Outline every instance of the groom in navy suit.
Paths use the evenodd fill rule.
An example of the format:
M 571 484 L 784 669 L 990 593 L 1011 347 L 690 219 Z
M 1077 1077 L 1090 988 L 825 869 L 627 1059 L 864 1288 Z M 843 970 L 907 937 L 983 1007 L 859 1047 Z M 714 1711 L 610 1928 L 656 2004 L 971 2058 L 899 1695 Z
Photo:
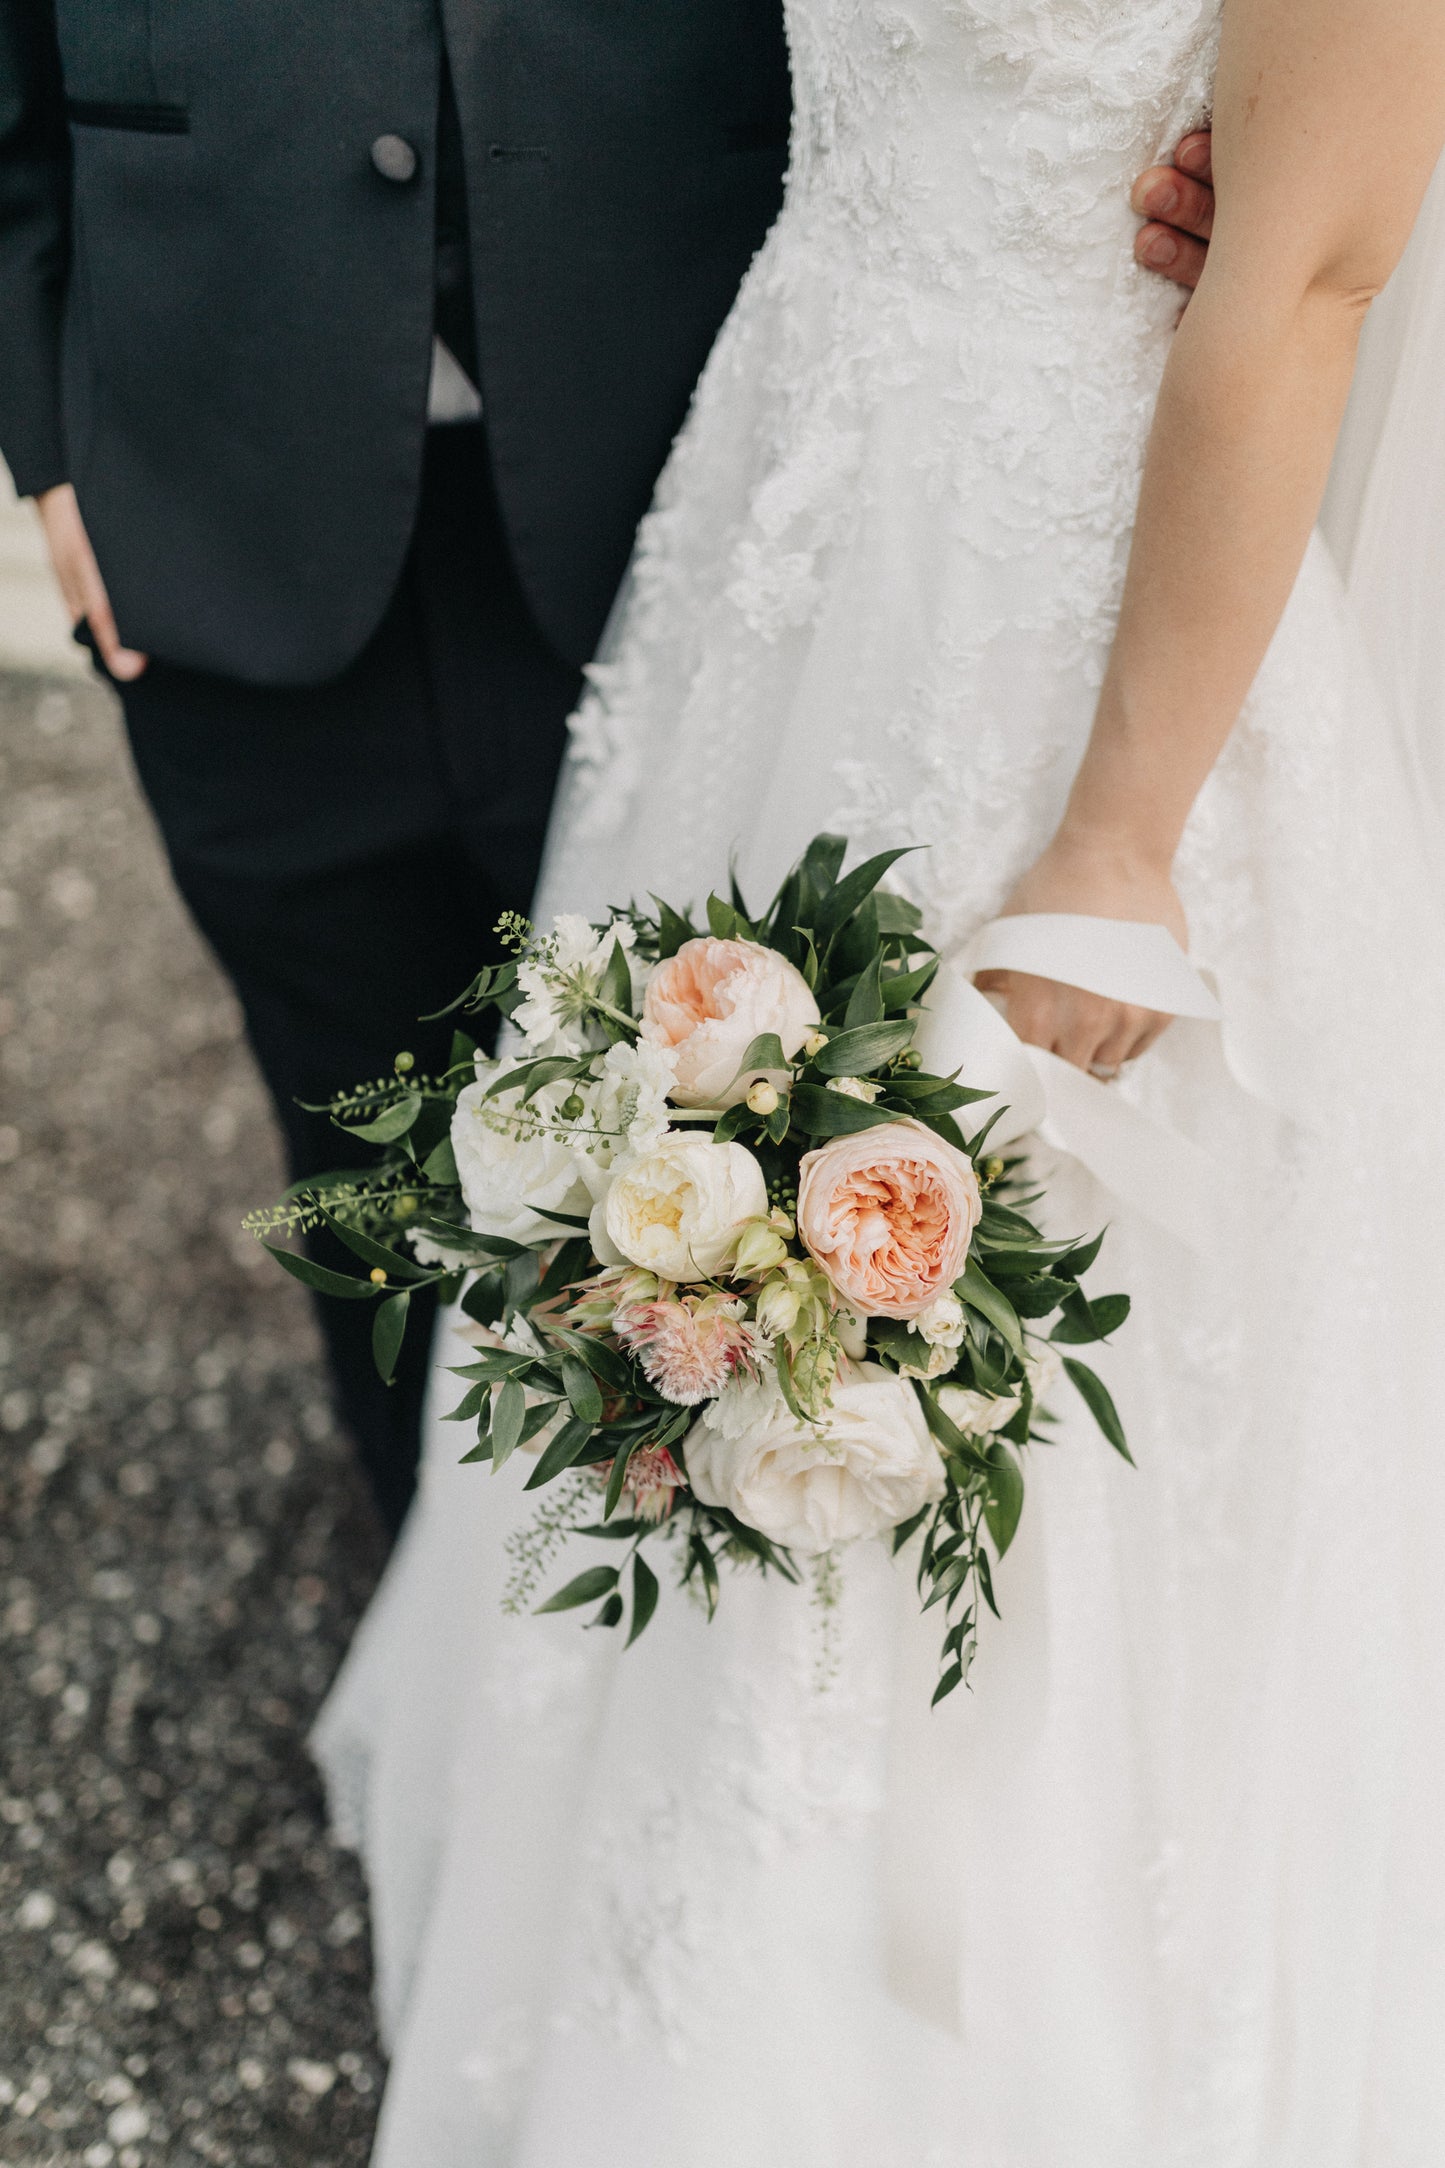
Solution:
M 455 995 L 489 952 L 500 912 L 528 906 L 565 727 L 651 490 L 708 349 L 780 200 L 789 120 L 789 76 L 778 0 L 167 0 L 0 0 L 0 444 L 21 493 L 35 496 L 77 628 L 120 693 L 134 755 L 182 892 L 234 984 L 298 1174 L 338 1163 L 346 1140 L 298 1104 L 387 1069 L 403 1047 L 425 1068 L 445 1059 L 445 1032 L 416 1019 Z M 386 1521 L 399 1526 L 412 1486 L 427 1349 L 415 1332 L 390 1392 L 373 1375 L 365 1306 L 330 1303 L 322 1313 L 338 1393 Z M 1160 212 L 1175 227 L 1204 231 L 1196 196 Z

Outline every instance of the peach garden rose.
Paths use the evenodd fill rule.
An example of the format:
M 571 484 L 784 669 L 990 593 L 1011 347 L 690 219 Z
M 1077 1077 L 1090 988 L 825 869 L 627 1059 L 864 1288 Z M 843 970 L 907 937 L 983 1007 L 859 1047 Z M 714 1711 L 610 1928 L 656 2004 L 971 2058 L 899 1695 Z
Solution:
M 961 1274 L 982 1208 L 977 1179 L 968 1157 L 918 1121 L 905 1119 L 836 1139 L 806 1155 L 801 1162 L 797 1229 L 808 1251 L 850 1308 L 860 1315 L 912 1320 L 931 1308 Z
M 672 1053 L 678 1081 L 671 1096 L 683 1106 L 724 1106 L 744 1098 L 761 1071 L 739 1074 L 750 1044 L 760 1035 L 771 1033 L 779 1037 L 785 1057 L 792 1062 L 820 1020 L 817 1002 L 803 975 L 781 954 L 756 942 L 700 936 L 688 941 L 654 970 L 645 994 L 642 1015 L 642 1039 Z

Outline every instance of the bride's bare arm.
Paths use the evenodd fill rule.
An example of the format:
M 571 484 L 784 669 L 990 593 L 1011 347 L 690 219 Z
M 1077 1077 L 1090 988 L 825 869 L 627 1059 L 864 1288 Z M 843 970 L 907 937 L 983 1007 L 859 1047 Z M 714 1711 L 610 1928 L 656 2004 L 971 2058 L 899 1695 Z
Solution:
M 1445 138 L 1445 9 L 1440 0 L 1228 0 L 1214 120 L 1215 226 L 1206 269 L 1174 342 L 1154 423 L 1119 630 L 1091 739 L 1056 840 L 1010 901 L 1011 911 L 1067 910 L 1183 925 L 1169 871 L 1189 810 L 1226 740 L 1285 607 L 1318 512 L 1368 306 L 1397 265 Z M 1084 1065 L 1124 1060 L 1160 1028 L 1159 1021 L 1039 979 L 1006 983 L 1014 1028 Z

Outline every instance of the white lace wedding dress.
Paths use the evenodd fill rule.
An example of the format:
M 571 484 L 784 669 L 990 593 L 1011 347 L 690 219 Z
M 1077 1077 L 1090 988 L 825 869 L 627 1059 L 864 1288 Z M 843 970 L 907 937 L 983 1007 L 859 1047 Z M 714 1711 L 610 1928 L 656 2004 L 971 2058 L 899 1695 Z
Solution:
M 846 1555 L 836 1605 L 739 1577 L 711 1628 L 675 1593 L 641 1643 L 502 1611 L 516 1538 L 536 1517 L 516 1478 L 456 1466 L 460 1432 L 434 1421 L 420 1504 L 318 1733 L 341 1825 L 364 1847 L 374 1896 L 381 2007 L 394 2058 L 376 2159 L 386 2168 L 1429 2168 L 1445 2162 L 1444 1455 L 1440 1411 L 1441 981 L 1426 842 L 1400 736 L 1371 686 L 1331 560 L 1317 543 L 1245 716 L 1192 820 L 1179 868 L 1197 958 L 1217 975 L 1226 1026 L 1177 1025 L 1123 1089 L 1216 1156 L 1225 1231 L 1202 1257 L 1059 1167 L 1059 1207 L 1078 1228 L 1112 1216 L 1105 1280 L 1138 1298 L 1108 1369 L 1139 1461 L 1132 1473 L 1067 1408 L 1057 1446 L 1034 1451 L 1023 1532 L 1004 1566 L 971 1693 L 926 1718 L 935 1635 L 881 1549 Z M 578 730 L 552 849 L 545 905 L 597 910 L 634 892 L 700 899 L 736 849 L 744 889 L 760 897 L 815 829 L 931 845 L 908 875 L 945 946 L 986 920 L 1050 834 L 1086 735 L 1118 600 L 1144 443 L 1177 303 L 1131 265 L 1130 177 L 1208 107 L 1219 0 L 789 0 L 798 112 L 788 201 L 720 340 L 650 517 Z

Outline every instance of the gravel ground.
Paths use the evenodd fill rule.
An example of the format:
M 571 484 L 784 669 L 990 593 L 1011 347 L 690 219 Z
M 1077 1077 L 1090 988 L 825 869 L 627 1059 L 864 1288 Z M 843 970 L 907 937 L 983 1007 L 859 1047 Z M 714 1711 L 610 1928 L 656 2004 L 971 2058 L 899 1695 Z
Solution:
M 249 2168 L 359 2168 L 367 2156 L 381 2074 L 370 2014 L 367 1915 L 355 1861 L 330 1845 L 303 1737 L 376 1577 L 380 1540 L 327 1406 L 305 1299 L 237 1229 L 242 1212 L 280 1187 L 276 1150 L 229 995 L 173 898 L 109 700 L 96 687 L 0 680 L 0 1775 L 0 2168 L 134 2168 L 202 2162 Z

